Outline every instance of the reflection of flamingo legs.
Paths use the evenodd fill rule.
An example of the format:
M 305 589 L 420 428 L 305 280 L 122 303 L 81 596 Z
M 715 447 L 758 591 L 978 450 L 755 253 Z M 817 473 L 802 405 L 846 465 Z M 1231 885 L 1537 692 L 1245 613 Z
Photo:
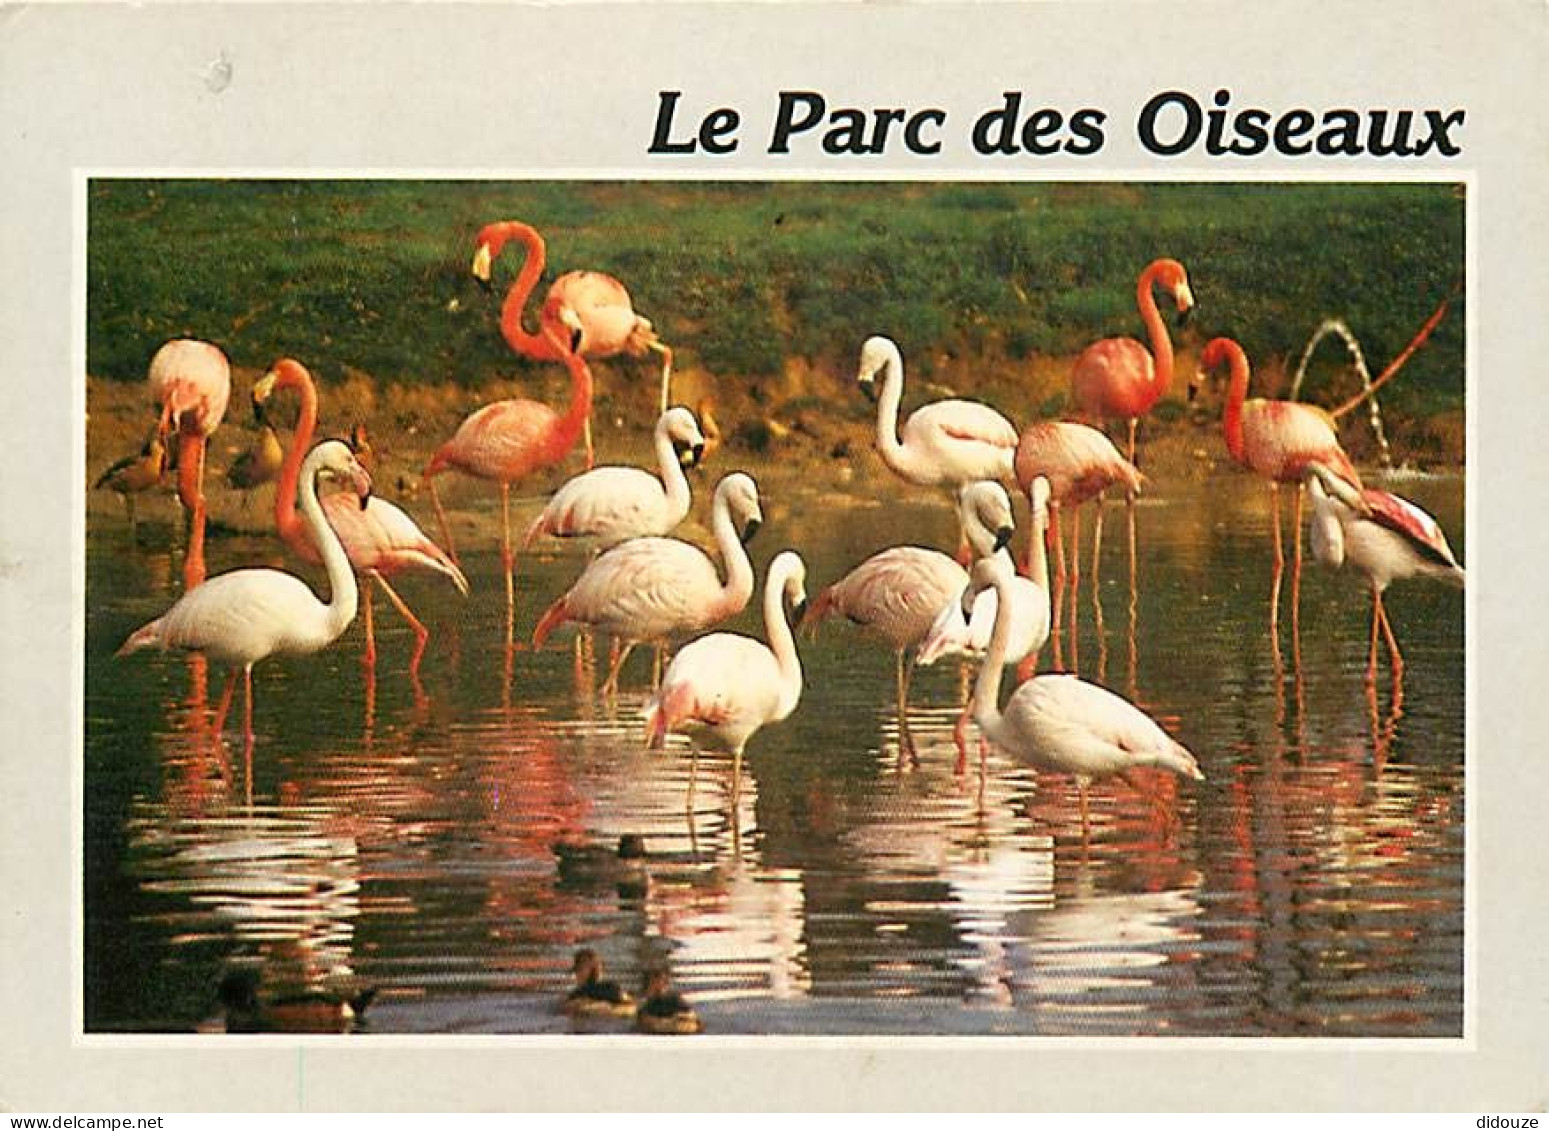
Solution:
M 1132 502 L 1127 506 L 1128 548 L 1128 579 L 1129 583 L 1128 602 L 1128 693 L 1132 699 L 1137 696 L 1138 678 L 1138 598 L 1137 575 L 1137 540 L 1135 507 Z
M 901 766 L 906 755 L 913 767 L 918 768 L 919 760 L 916 747 L 912 735 L 907 707 L 910 678 L 913 668 L 913 663 L 905 664 L 905 649 L 897 651 L 897 706 L 899 730 L 899 761 Z
M 1272 481 L 1271 488 L 1273 532 L 1273 557 L 1274 567 L 1271 593 L 1270 624 L 1271 634 L 1276 637 L 1278 654 L 1278 605 L 1282 578 L 1284 570 L 1284 557 L 1281 527 L 1281 504 L 1279 484 Z

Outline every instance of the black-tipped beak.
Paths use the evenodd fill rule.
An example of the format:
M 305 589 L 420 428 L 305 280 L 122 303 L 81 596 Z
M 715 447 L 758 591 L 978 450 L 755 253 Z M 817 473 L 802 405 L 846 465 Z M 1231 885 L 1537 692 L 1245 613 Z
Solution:
M 869 402 L 874 403 L 878 400 L 878 392 L 875 386 L 875 382 L 870 380 L 860 382 L 861 387 Z
M 1191 305 L 1183 308 L 1178 311 L 1175 322 L 1176 328 L 1183 329 L 1188 326 L 1192 318 L 1195 307 Z
M 745 525 L 742 533 L 741 540 L 744 545 L 749 544 L 763 523 L 757 518 L 750 518 Z
M 699 466 L 703 461 L 705 450 L 705 443 L 699 443 L 692 446 L 691 450 L 692 462 L 692 466 Z
M 792 623 L 799 625 L 804 620 L 809 607 L 809 601 L 804 598 L 793 606 L 792 613 Z
M 997 552 L 1009 545 L 1014 534 L 1014 528 L 1008 525 L 1000 527 L 995 533 L 994 548 Z
M 571 353 L 576 354 L 580 354 L 583 333 L 580 327 L 572 329 L 569 339 L 569 348 Z
M 476 274 L 475 279 L 480 289 L 487 295 L 494 295 L 494 287 L 492 279 L 482 276 Z
M 267 425 L 265 402 L 259 399 L 256 396 L 251 399 L 252 414 L 254 422 L 260 425 Z
M 1187 403 L 1192 404 L 1197 398 L 1199 389 L 1199 385 L 1197 381 L 1193 381 L 1188 385 L 1186 397 Z
M 360 509 L 363 511 L 367 509 L 372 493 L 372 489 L 368 487 L 364 493 L 359 496 Z
M 973 603 L 975 595 L 971 587 L 964 590 L 959 603 L 959 608 L 965 622 L 971 621 Z

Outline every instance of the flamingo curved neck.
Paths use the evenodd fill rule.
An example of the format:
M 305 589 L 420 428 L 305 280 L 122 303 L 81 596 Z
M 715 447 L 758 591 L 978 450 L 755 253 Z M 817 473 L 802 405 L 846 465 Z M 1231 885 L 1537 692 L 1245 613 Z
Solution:
M 681 510 L 685 515 L 690 505 L 690 488 L 682 466 L 677 456 L 672 439 L 665 425 L 659 423 L 655 431 L 654 444 L 666 500 L 669 506 L 675 513 Z
M 316 428 L 318 403 L 315 386 L 309 375 L 302 371 L 285 368 L 280 371 L 275 391 L 285 388 L 296 389 L 300 398 L 300 409 L 295 430 L 281 469 L 276 491 L 275 515 L 277 529 L 282 539 L 302 556 L 311 556 L 316 540 L 309 544 L 305 527 L 297 511 L 297 493 L 303 460 L 311 445 Z
M 580 436 L 591 410 L 592 400 L 592 378 L 589 367 L 579 354 L 566 351 L 558 353 L 558 359 L 563 361 L 571 376 L 571 397 L 569 407 L 549 436 L 546 455 L 549 463 L 558 462 L 571 448 Z
M 1154 363 L 1151 378 L 1153 400 L 1158 399 L 1165 393 L 1171 382 L 1174 363 L 1173 349 L 1165 322 L 1158 308 L 1153 288 L 1162 266 L 1159 262 L 1150 265 L 1140 276 L 1137 285 L 1137 305 L 1147 332 Z
M 1229 343 L 1226 348 L 1229 364 L 1230 379 L 1223 415 L 1223 427 L 1225 442 L 1230 455 L 1240 463 L 1246 462 L 1243 429 L 1243 414 L 1250 376 L 1249 363 L 1243 350 L 1235 343 Z
M 784 599 L 791 582 L 794 567 L 782 562 L 776 567 L 772 567 L 767 577 L 764 598 L 764 617 L 768 644 L 776 660 L 781 682 L 780 695 L 781 705 L 792 708 L 799 699 L 802 687 L 802 672 L 792 632 L 784 610 Z
M 301 510 L 303 519 L 327 573 L 330 589 L 330 600 L 324 605 L 329 641 L 337 638 L 354 619 L 357 613 L 358 591 L 355 575 L 340 539 L 326 521 L 317 492 L 318 466 L 309 462 L 304 475 L 301 494 Z
M 543 240 L 537 231 L 527 224 L 513 221 L 500 226 L 499 233 L 502 242 L 513 237 L 521 242 L 525 250 L 523 263 L 503 302 L 500 323 L 502 334 L 510 347 L 516 352 L 530 359 L 548 361 L 560 359 L 554 344 L 543 334 L 528 332 L 521 323 L 527 302 L 546 264 L 546 248 Z M 492 254 L 498 254 L 498 249 L 492 249 Z
M 999 696 L 1006 655 L 1009 649 L 1015 601 L 1010 582 L 1011 574 L 1005 571 L 997 571 L 993 582 L 997 597 L 996 612 L 989 646 L 982 659 L 972 702 L 972 717 L 992 739 L 1002 723 L 1002 713 L 999 706 Z
M 752 594 L 754 579 L 751 563 L 732 520 L 729 503 L 725 494 L 718 492 L 713 505 L 712 530 L 726 567 L 726 580 L 721 592 L 719 606 L 728 613 L 743 608 Z
M 902 356 L 894 349 L 889 354 L 881 370 L 876 429 L 876 440 L 879 452 L 884 462 L 897 473 L 910 478 L 914 470 L 912 453 L 898 440 L 898 421 L 904 380 Z

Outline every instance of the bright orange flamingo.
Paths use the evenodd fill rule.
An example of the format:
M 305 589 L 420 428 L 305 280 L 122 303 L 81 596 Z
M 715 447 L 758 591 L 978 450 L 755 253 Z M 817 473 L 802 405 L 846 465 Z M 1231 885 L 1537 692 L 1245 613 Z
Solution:
M 421 473 L 430 491 L 445 545 L 456 558 L 451 533 L 433 481 L 434 476 L 449 469 L 499 484 L 502 514 L 502 555 L 507 603 L 507 645 L 511 645 L 514 625 L 514 583 L 509 510 L 510 486 L 537 471 L 558 464 L 573 447 L 590 412 L 592 400 L 592 375 L 582 356 L 564 349 L 546 328 L 558 358 L 565 363 L 571 374 L 571 405 L 563 416 L 541 402 L 525 399 L 507 399 L 484 406 L 465 419 L 452 438 L 438 448 Z
M 582 270 L 564 273 L 552 283 L 539 314 L 540 333 L 530 333 L 521 325 L 525 305 L 546 264 L 546 247 L 541 235 L 529 225 L 515 220 L 490 223 L 479 232 L 471 273 L 485 286 L 490 285 L 493 262 L 509 239 L 516 238 L 527 251 L 521 268 L 504 301 L 501 318 L 501 332 L 512 349 L 524 357 L 541 361 L 562 361 L 566 346 L 586 359 L 605 359 L 623 353 L 639 357 L 653 350 L 663 355 L 659 412 L 665 412 L 669 406 L 672 351 L 658 339 L 650 321 L 634 312 L 629 294 L 617 279 L 602 273 Z M 586 464 L 588 470 L 595 464 L 589 410 L 584 425 Z
M 373 494 L 365 506 L 358 506 L 344 494 L 332 494 L 321 501 L 329 525 L 340 538 L 353 569 L 369 581 L 376 580 L 417 638 L 409 670 L 416 675 L 430 633 L 388 582 L 390 576 L 415 569 L 445 575 L 465 597 L 469 587 L 461 570 L 400 508 Z M 278 532 L 296 555 L 308 561 L 320 561 L 317 548 L 296 507 L 297 485 L 303 457 L 312 442 L 317 420 L 317 392 L 310 373 L 299 362 L 288 358 L 278 361 L 255 386 L 252 395 L 255 406 L 261 406 L 280 389 L 296 390 L 302 403 L 291 443 L 281 468 L 276 493 L 275 519 Z M 366 639 L 364 662 L 373 666 L 376 659 L 372 589 L 368 583 L 362 590 Z
M 148 377 L 153 397 L 161 403 L 160 433 L 167 444 L 170 432 L 176 432 L 179 439 L 178 456 L 179 498 L 189 513 L 188 540 L 184 568 L 185 591 L 197 586 L 205 579 L 204 542 L 206 507 L 202 486 L 206 444 L 223 417 L 230 395 L 230 364 L 222 351 L 211 343 L 190 339 L 175 339 L 162 344 L 150 362 Z
M 1122 484 L 1130 495 L 1138 494 L 1144 478 L 1101 431 L 1083 424 L 1064 421 L 1041 421 L 1028 426 L 1020 435 L 1013 466 L 1018 483 L 1031 499 L 1032 484 L 1040 477 L 1047 478 L 1050 488 L 1050 536 L 1055 546 L 1052 634 L 1056 652 L 1056 666 L 1064 667 L 1059 645 L 1067 570 L 1065 551 L 1059 517 L 1064 508 L 1071 509 L 1074 532 L 1070 572 L 1071 590 L 1071 635 L 1074 642 L 1076 594 L 1080 573 L 1080 506 L 1089 500 L 1097 500 L 1092 566 L 1094 592 L 1102 537 L 1102 494 L 1110 487 Z
M 1137 303 L 1150 340 L 1150 349 L 1133 338 L 1105 338 L 1090 345 L 1078 356 L 1071 373 L 1072 392 L 1078 411 L 1096 420 L 1119 418 L 1128 419 L 1127 459 L 1134 461 L 1138 418 L 1146 414 L 1166 391 L 1172 379 L 1173 349 L 1152 289 L 1159 284 L 1173 296 L 1181 323 L 1195 304 L 1184 267 L 1176 260 L 1161 257 L 1147 266 L 1137 281 Z
M 1363 489 L 1357 470 L 1338 442 L 1333 416 L 1321 408 L 1299 402 L 1246 397 L 1251 369 L 1246 354 L 1236 341 L 1222 336 L 1209 342 L 1200 357 L 1200 368 L 1188 390 L 1191 400 L 1205 377 L 1224 362 L 1229 366 L 1230 381 L 1222 418 L 1226 446 L 1233 460 L 1270 480 L 1273 509 L 1275 569 L 1271 595 L 1271 632 L 1277 631 L 1279 594 L 1284 568 L 1280 512 L 1280 484 L 1291 484 L 1296 492 L 1293 529 L 1295 541 L 1292 580 L 1293 631 L 1298 614 L 1301 562 L 1302 480 L 1314 462 L 1358 490 Z

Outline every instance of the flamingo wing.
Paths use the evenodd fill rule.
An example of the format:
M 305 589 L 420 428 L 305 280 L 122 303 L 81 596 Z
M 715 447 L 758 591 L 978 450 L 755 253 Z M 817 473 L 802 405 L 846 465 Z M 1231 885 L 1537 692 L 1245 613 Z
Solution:
M 565 483 L 550 499 L 536 528 L 558 537 L 598 537 L 611 542 L 633 537 L 665 534 L 685 516 L 671 511 L 662 482 L 655 476 L 638 468 L 602 467 L 575 477 Z
M 1040 475 L 1049 479 L 1052 499 L 1063 505 L 1078 505 L 1111 486 L 1120 485 L 1138 493 L 1144 480 L 1137 468 L 1127 460 L 1102 431 L 1080 423 L 1060 421 L 1043 421 L 1029 426 L 1020 436 L 1015 458 L 1015 475 L 1024 490 Z
M 527 399 L 507 399 L 484 406 L 465 419 L 454 435 L 437 454 L 441 462 L 478 477 L 507 482 L 522 478 L 541 465 L 545 444 L 558 425 L 559 417 L 547 404 Z
M 665 710 L 664 730 L 703 728 L 721 730 L 732 748 L 761 725 L 786 717 L 781 711 L 779 667 L 771 651 L 765 644 L 740 634 L 715 633 L 689 643 L 675 655 L 663 679 L 662 688 L 648 710 Z
M 1095 341 L 1079 355 L 1072 369 L 1071 380 L 1073 397 L 1079 410 L 1089 416 L 1101 418 L 1129 418 L 1146 414 L 1158 398 L 1159 391 L 1154 389 L 1154 360 L 1150 350 L 1134 338 L 1116 337 Z
M 942 482 L 1009 478 L 1018 437 L 1016 429 L 1005 417 L 987 405 L 967 400 L 944 400 L 923 406 L 909 417 L 902 427 L 901 438 L 905 446 L 916 449 L 938 468 Z
M 291 574 L 269 569 L 243 569 L 213 577 L 187 592 L 157 623 L 161 626 L 154 642 L 164 649 L 172 647 L 203 651 L 223 663 L 251 664 L 277 651 L 313 651 L 331 642 L 326 629 L 326 607 L 305 583 Z
M 371 496 L 365 509 L 361 509 L 356 498 L 345 492 L 325 497 L 322 506 L 330 526 L 338 535 L 356 572 L 371 570 L 387 575 L 408 570 L 432 572 L 447 577 L 466 596 L 469 584 L 461 570 L 442 549 L 429 539 L 408 514 L 395 505 L 377 496 Z
M 1381 490 L 1367 489 L 1362 491 L 1362 498 L 1371 511 L 1371 520 L 1406 539 L 1422 556 L 1438 565 L 1452 568 L 1458 564 L 1440 526 L 1430 514 L 1408 500 Z
M 1192 777 L 1201 777 L 1191 755 L 1144 712 L 1112 692 L 1068 674 L 1036 677 L 1020 686 L 1005 710 L 1005 718 L 1023 741 L 1020 747 L 1036 763 L 1052 769 L 1098 777 L 1143 765 L 1161 764 Z
M 723 589 L 713 563 L 701 550 L 678 540 L 652 537 L 632 540 L 607 551 L 590 565 L 563 599 L 570 619 L 588 623 L 630 640 L 655 640 L 704 628 Z
M 912 647 L 922 640 L 947 602 L 957 600 L 968 585 L 968 573 L 950 557 L 937 551 L 916 547 L 893 547 L 872 556 L 831 587 L 832 605 L 850 620 L 879 632 L 899 648 Z
M 1325 411 L 1315 406 L 1296 402 L 1253 399 L 1243 405 L 1242 428 L 1246 463 L 1254 471 L 1280 482 L 1300 481 L 1309 463 L 1319 462 L 1359 490 L 1361 483 L 1353 464 L 1339 444 L 1333 418 Z

